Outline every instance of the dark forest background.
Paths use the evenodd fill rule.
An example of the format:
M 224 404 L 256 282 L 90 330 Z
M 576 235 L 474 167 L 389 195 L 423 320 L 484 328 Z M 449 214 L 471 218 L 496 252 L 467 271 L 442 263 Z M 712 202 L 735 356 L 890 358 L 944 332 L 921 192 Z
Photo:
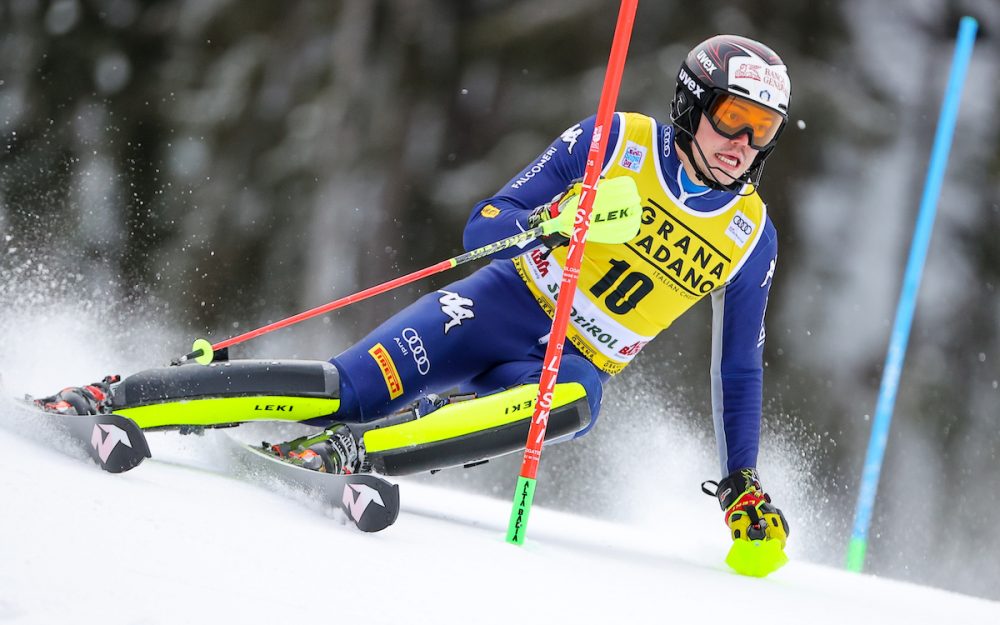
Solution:
M 566 128 L 595 111 L 618 4 L 608 0 L 466 1 L 1 0 L 0 16 L 0 300 L 7 311 L 33 306 L 25 285 L 41 286 L 45 302 L 111 301 L 188 335 L 218 340 L 458 254 L 463 225 L 474 202 L 492 193 Z M 996 530 L 1000 435 L 1000 165 L 998 3 L 990 0 L 681 2 L 641 1 L 618 106 L 666 119 L 677 67 L 689 47 L 718 32 L 734 32 L 764 41 L 782 55 L 793 79 L 791 123 L 766 170 L 762 192 L 779 232 L 779 259 L 768 317 L 765 431 L 783 444 L 765 443 L 762 463 L 801 463 L 804 484 L 783 480 L 785 493 L 801 487 L 801 533 L 824 534 L 812 558 L 840 565 L 905 261 L 960 16 L 974 14 L 981 22 L 902 382 L 873 525 L 869 570 L 1000 599 L 1000 542 Z M 653 420 L 675 423 L 710 441 L 708 377 L 710 306 L 700 305 L 652 346 L 610 389 L 604 427 L 577 454 L 600 449 L 616 465 L 645 467 L 646 460 L 616 446 L 616 413 L 641 396 Z M 238 354 L 328 358 L 421 293 L 475 269 L 463 268 L 250 344 Z M 140 346 L 156 358 L 186 352 L 188 344 Z M 110 315 L 104 331 L 128 337 L 129 329 Z M 588 506 L 553 494 L 553 503 L 577 509 Z

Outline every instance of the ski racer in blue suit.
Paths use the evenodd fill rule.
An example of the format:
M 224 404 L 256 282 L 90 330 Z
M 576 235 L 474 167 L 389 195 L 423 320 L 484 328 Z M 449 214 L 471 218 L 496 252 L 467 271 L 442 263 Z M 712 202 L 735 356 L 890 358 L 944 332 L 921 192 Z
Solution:
M 762 488 L 756 470 L 760 433 L 765 310 L 777 260 L 777 232 L 757 191 L 763 166 L 787 121 L 790 87 L 785 65 L 772 50 L 753 40 L 728 35 L 713 37 L 695 47 L 681 64 L 669 124 L 633 112 L 613 115 L 591 225 L 553 405 L 552 439 L 581 437 L 592 428 L 600 411 L 604 383 L 628 365 L 649 341 L 706 294 L 713 303 L 711 395 L 722 479 L 710 493 L 718 497 L 735 541 L 755 534 L 785 542 L 789 525 Z M 324 437 L 310 439 L 307 449 L 289 443 L 275 450 L 325 471 L 356 471 L 368 465 L 394 473 L 476 462 L 524 446 L 524 429 L 511 436 L 511 427 L 525 425 L 537 389 L 566 255 L 567 216 L 574 215 L 594 128 L 593 117 L 569 127 L 497 193 L 474 206 L 464 232 L 464 246 L 471 250 L 560 218 L 564 225 L 533 242 L 498 253 L 486 267 L 418 300 L 332 360 L 339 382 L 337 411 L 306 421 L 329 427 Z M 92 385 L 41 401 L 51 409 L 87 410 L 86 401 L 102 402 L 116 389 Z M 618 242 L 601 242 L 601 233 L 611 220 L 632 215 L 636 230 Z M 618 181 L 635 189 L 635 201 L 601 191 Z M 377 428 L 365 428 L 408 410 L 412 418 Z M 459 402 L 452 389 L 476 398 Z

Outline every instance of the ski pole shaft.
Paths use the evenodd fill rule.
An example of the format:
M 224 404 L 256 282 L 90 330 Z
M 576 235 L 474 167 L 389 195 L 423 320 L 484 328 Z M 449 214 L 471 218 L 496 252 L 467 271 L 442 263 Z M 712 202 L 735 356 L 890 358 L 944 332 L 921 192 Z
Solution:
M 450 269 L 469 262 L 490 256 L 505 249 L 528 242 L 542 234 L 542 227 L 540 226 L 500 240 L 440 262 L 425 268 L 366 289 L 273 323 L 211 345 L 210 350 L 214 352 L 241 343 L 268 333 L 369 298 L 415 281 Z M 192 351 L 179 359 L 179 363 L 206 357 L 207 347 L 200 348 L 196 346 Z
M 863 571 L 868 541 L 868 533 L 897 392 L 921 280 L 952 140 L 967 69 L 972 55 L 978 24 L 974 18 L 966 16 L 961 19 L 949 77 L 937 127 L 918 215 L 886 359 L 859 489 L 851 538 L 848 547 L 846 567 L 850 572 Z
M 609 60 L 602 89 L 579 202 L 554 314 L 553 323 L 543 365 L 535 406 L 516 489 L 506 538 L 507 542 L 520 545 L 524 542 L 530 509 L 534 496 L 537 472 L 553 395 L 580 269 L 597 183 L 603 164 L 607 141 L 624 67 L 638 0 L 622 0 L 617 21 Z

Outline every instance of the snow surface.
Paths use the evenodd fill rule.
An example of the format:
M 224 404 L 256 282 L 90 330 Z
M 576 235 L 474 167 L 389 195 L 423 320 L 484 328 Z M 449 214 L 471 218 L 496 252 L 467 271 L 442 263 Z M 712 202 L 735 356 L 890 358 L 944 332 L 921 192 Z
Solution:
M 616 524 L 534 507 L 525 547 L 514 547 L 503 540 L 511 502 L 431 486 L 418 480 L 401 480 L 402 513 L 395 525 L 378 534 L 366 534 L 345 523 L 340 512 L 299 495 L 233 476 L 223 432 L 184 437 L 171 433 L 151 433 L 148 438 L 154 457 L 128 474 L 105 474 L 78 452 L 43 444 L 22 408 L 3 399 L 0 420 L 0 623 L 77 623 L 130 624 L 303 621 L 313 623 L 607 623 L 612 622 L 729 623 L 748 620 L 775 623 L 1000 623 L 1000 603 L 796 561 L 764 580 L 739 577 L 723 564 L 727 538 L 723 528 L 701 522 L 701 511 L 682 509 L 653 527 Z

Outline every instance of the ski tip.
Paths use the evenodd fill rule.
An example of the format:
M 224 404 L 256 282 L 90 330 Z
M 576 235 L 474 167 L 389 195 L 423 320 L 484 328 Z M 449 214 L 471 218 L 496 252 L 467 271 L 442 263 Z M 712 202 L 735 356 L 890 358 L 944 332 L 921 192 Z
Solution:
M 726 563 L 735 571 L 741 575 L 761 578 L 770 574 L 782 567 L 788 562 L 788 558 L 778 540 L 773 539 L 751 541 L 745 540 L 735 540 L 726 558 Z

